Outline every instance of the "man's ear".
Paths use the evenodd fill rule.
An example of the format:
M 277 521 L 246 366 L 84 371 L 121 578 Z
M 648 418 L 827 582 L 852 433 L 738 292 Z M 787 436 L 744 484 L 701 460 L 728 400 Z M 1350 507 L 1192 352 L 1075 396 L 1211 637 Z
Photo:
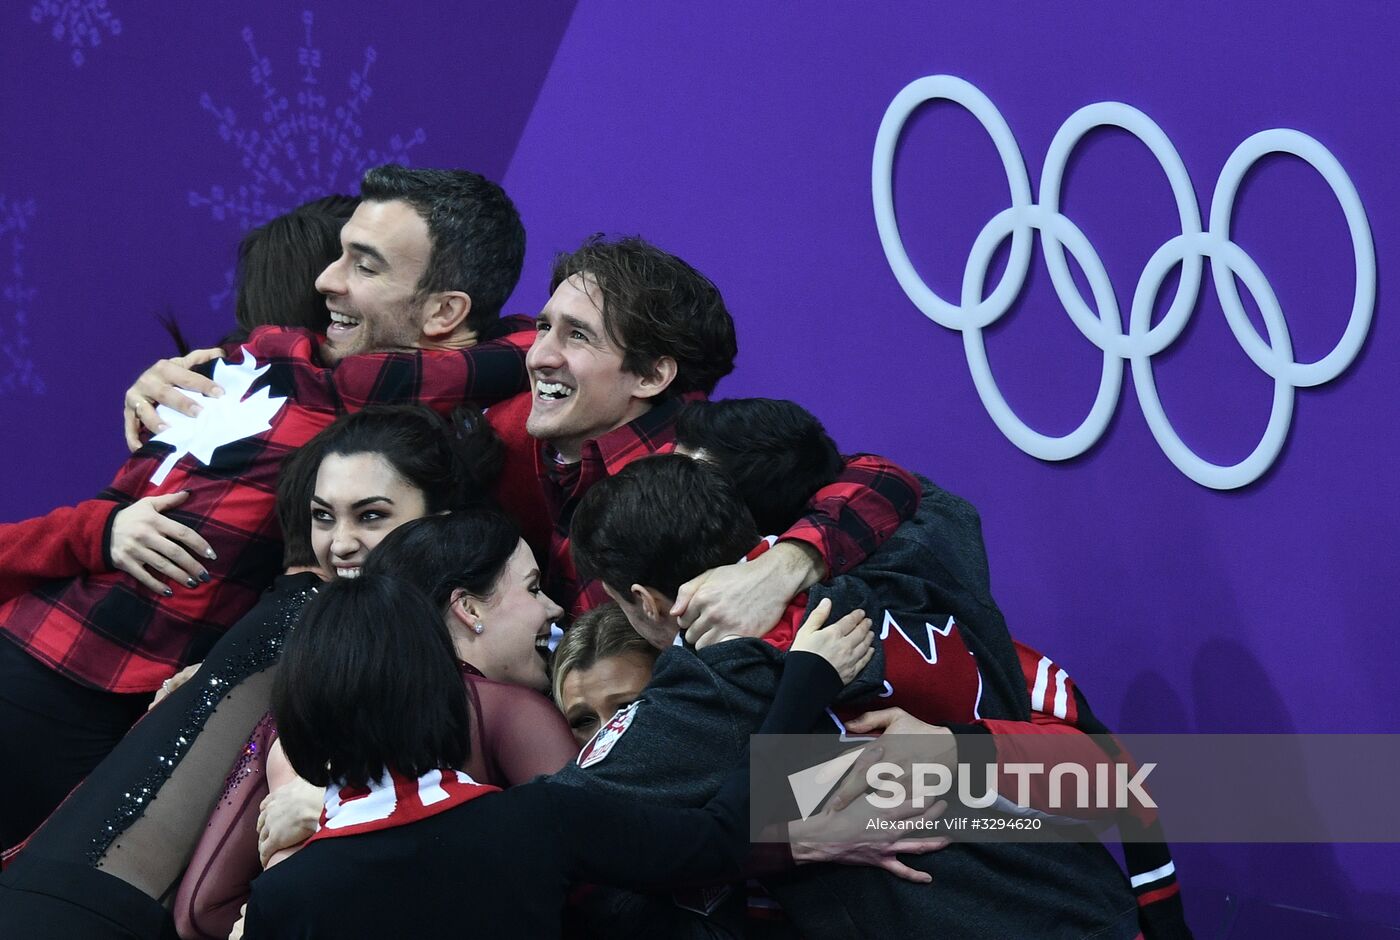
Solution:
M 667 356 L 663 356 L 654 361 L 650 374 L 638 377 L 634 393 L 635 397 L 645 399 L 656 397 L 666 390 L 678 375 L 678 366 L 674 358 Z
M 431 294 L 425 304 L 425 317 L 421 331 L 424 339 L 430 342 L 441 342 L 450 338 L 461 329 L 471 311 L 472 301 L 467 293 L 460 291 L 441 291 Z
M 673 601 L 667 600 L 658 590 L 637 584 L 633 584 L 630 589 L 631 598 L 634 603 L 640 606 L 645 617 L 652 622 L 660 624 L 669 619 L 669 611 Z

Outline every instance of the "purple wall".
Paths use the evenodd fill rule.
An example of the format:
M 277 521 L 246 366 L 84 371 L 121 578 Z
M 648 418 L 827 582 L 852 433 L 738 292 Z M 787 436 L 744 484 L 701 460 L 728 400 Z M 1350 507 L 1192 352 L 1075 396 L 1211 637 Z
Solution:
M 844 448 L 883 451 L 981 507 L 999 598 L 1016 633 L 1066 664 L 1110 723 L 1134 731 L 1396 731 L 1399 586 L 1390 571 L 1400 538 L 1400 503 L 1385 480 L 1400 451 L 1393 411 L 1400 366 L 1386 283 L 1398 246 L 1396 14 L 1375 3 L 1126 4 L 1091 0 L 1072 5 L 811 3 L 802 6 L 738 4 L 457 4 L 441 15 L 365 3 L 314 4 L 309 46 L 300 7 L 261 2 L 238 9 L 114 0 L 76 4 L 77 24 L 46 0 L 14 6 L 0 31 L 0 307 L 0 406 L 12 468 L 0 511 L 15 518 L 93 493 L 122 458 L 116 404 L 131 376 L 169 348 L 152 315 L 170 308 L 197 338 L 219 336 L 231 318 L 226 280 L 238 234 L 302 192 L 351 188 L 358 167 L 398 148 L 415 164 L 468 165 L 505 179 L 530 228 L 530 257 L 513 308 L 532 312 L 544 302 L 549 256 L 595 231 L 639 232 L 694 262 L 722 287 L 740 324 L 743 356 L 721 394 L 792 396 L 820 413 Z M 942 72 L 972 81 L 1007 118 L 1035 181 L 1055 129 L 1081 105 L 1116 99 L 1143 109 L 1181 153 L 1204 214 L 1223 162 L 1238 143 L 1262 128 L 1295 127 L 1321 140 L 1351 176 L 1368 211 L 1381 278 L 1374 323 L 1360 357 L 1336 382 L 1298 392 L 1291 433 L 1275 467 L 1252 487 L 1222 494 L 1190 482 L 1165 458 L 1150 433 L 1128 377 L 1107 434 L 1082 458 L 1050 465 L 1020 452 L 996 429 L 973 388 L 959 335 L 926 320 L 893 278 L 874 226 L 870 166 L 876 131 L 889 100 L 910 80 Z M 1253 849 L 1181 847 L 1178 858 L 1200 936 L 1220 935 L 1226 894 L 1243 898 L 1234 935 L 1366 936 L 1358 921 L 1400 923 L 1391 846 Z M 1322 357 L 1342 333 L 1353 285 L 1342 212 L 1321 179 L 1299 161 L 1276 157 L 1252 173 L 1236 206 L 1235 239 L 1256 260 L 1280 299 L 1300 362 Z M 1005 180 L 989 139 L 964 111 L 945 105 L 921 108 L 906 130 L 894 171 L 903 238 L 922 277 L 945 297 L 956 296 L 967 251 L 986 219 L 1009 204 Z M 1241 459 L 1267 421 L 1271 382 L 1240 352 L 1208 284 L 1185 336 L 1154 361 L 1164 406 L 1186 442 L 1216 463 Z M 1124 309 L 1147 257 L 1178 230 L 1166 180 L 1144 147 L 1120 131 L 1089 137 L 1071 160 L 1062 205 L 1101 255 Z M 1014 313 L 987 332 L 991 363 L 1008 401 L 1035 429 L 1064 434 L 1092 402 L 1101 357 L 1064 315 L 1038 252 Z M 306 179 L 279 190 L 220 128 L 226 107 L 240 130 L 268 128 L 244 26 L 292 118 L 334 117 L 373 46 L 369 96 L 352 116 L 362 135 L 322 145 L 343 161 L 331 179 L 304 155 L 270 157 L 270 167 Z M 1278 904 L 1343 915 L 1339 922 L 1279 910 Z
M 125 455 L 117 415 L 122 391 L 145 365 L 174 351 L 154 316 L 173 311 L 195 342 L 217 341 L 233 324 L 229 280 L 241 232 L 298 202 L 333 191 L 355 191 L 362 168 L 397 155 L 419 165 L 470 166 L 497 179 L 503 175 L 573 6 L 572 0 L 547 0 L 511 8 L 484 2 L 456 3 L 439 13 L 401 3 L 386 17 L 384 4 L 352 0 L 336 3 L 153 4 L 134 0 L 26 1 L 0 11 L 0 216 L 0 409 L 11 470 L 0 504 L 0 518 L 18 518 L 91 495 L 104 485 Z M 269 134 L 295 146 L 295 155 L 265 145 Z
M 1060 4 L 1038 11 L 1029 4 L 804 4 L 801 15 L 737 3 L 630 6 L 583 1 L 575 12 L 505 179 L 531 226 L 531 254 L 517 300 L 526 310 L 544 301 L 549 255 L 594 231 L 639 232 L 692 261 L 720 284 L 741 327 L 741 364 L 721 394 L 791 396 L 819 412 L 844 448 L 882 451 L 973 500 L 982 511 L 998 597 L 1016 634 L 1063 661 L 1107 719 L 1128 731 L 1396 731 L 1399 588 L 1390 571 L 1400 538 L 1400 503 L 1387 480 L 1400 448 L 1394 413 L 1400 365 L 1384 276 L 1396 259 L 1400 196 L 1395 186 L 1397 68 L 1388 42 L 1397 20 L 1373 4 Z M 1291 436 L 1271 472 L 1249 488 L 1223 494 L 1192 483 L 1165 458 L 1149 432 L 1129 377 L 1107 434 L 1081 459 L 1050 465 L 1019 452 L 994 426 L 972 386 L 959 335 L 929 322 L 898 286 L 882 251 L 871 205 L 871 160 L 877 128 L 890 99 L 913 78 L 942 73 L 964 77 L 986 93 L 1009 121 L 1035 182 L 1054 131 L 1081 105 L 1115 99 L 1140 107 L 1166 131 L 1187 166 L 1204 215 L 1224 160 L 1245 137 L 1269 127 L 1296 127 L 1321 140 L 1349 172 L 1369 213 L 1382 280 L 1372 333 L 1358 360 L 1334 383 L 1298 392 Z M 1300 361 L 1320 359 L 1343 334 L 1352 291 L 1351 249 L 1341 212 L 1324 182 L 1298 159 L 1269 158 L 1250 175 L 1236 207 L 1234 235 L 1274 284 Z M 1251 850 L 1181 847 L 1183 877 L 1202 936 L 1218 935 L 1223 891 L 1252 897 L 1235 930 L 1328 932 L 1330 923 L 1299 914 L 1283 928 L 1263 927 L 1270 902 L 1399 924 L 1392 848 L 1316 847 Z M 922 277 L 945 296 L 956 298 L 967 253 L 980 227 L 1010 201 L 993 145 L 967 113 L 948 105 L 923 108 L 908 126 L 895 168 L 896 204 L 906 244 Z M 1239 350 L 1208 282 L 1191 326 L 1154 364 L 1164 405 L 1186 443 L 1218 464 L 1243 459 L 1264 431 L 1273 383 Z M 1103 258 L 1124 312 L 1147 257 L 1179 229 L 1165 176 L 1142 144 L 1112 130 L 1090 136 L 1071 161 L 1062 204 Z M 1069 324 L 1037 252 L 1031 277 L 1013 314 L 987 333 L 991 363 L 1007 399 L 1033 428 L 1063 435 L 1081 420 L 1095 395 L 1102 356 Z

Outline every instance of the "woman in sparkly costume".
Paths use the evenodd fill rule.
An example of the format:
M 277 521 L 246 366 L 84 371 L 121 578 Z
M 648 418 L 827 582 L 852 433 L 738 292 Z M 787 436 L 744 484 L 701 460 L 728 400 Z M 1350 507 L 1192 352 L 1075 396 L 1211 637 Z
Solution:
M 735 770 L 717 796 L 701 809 L 668 808 L 545 779 L 501 791 L 455 769 L 467 762 L 469 709 L 458 688 L 453 643 L 435 607 L 410 584 L 373 571 L 359 580 L 334 584 L 308 605 L 305 622 L 288 641 L 286 660 L 274 688 L 274 705 L 290 762 L 304 777 L 327 787 L 321 827 L 304 850 L 256 880 L 246 919 L 245 940 L 282 938 L 423 937 L 464 933 L 474 937 L 558 937 L 568 887 L 580 881 L 641 886 L 738 875 L 748 855 L 749 779 L 747 766 Z M 861 610 L 822 630 L 829 604 L 804 623 L 785 662 L 783 678 L 761 733 L 792 733 L 808 728 L 840 690 L 871 658 L 874 642 Z M 386 619 L 400 619 L 394 632 L 381 629 Z
M 494 509 L 482 508 L 421 517 L 394 530 L 370 556 L 363 575 L 387 575 L 406 582 L 427 597 L 452 638 L 459 676 L 467 688 L 469 757 L 460 768 L 480 783 L 506 788 L 558 770 L 576 756 L 577 747 L 560 712 L 540 692 L 548 685 L 542 650 L 553 620 L 563 612 L 542 592 L 536 560 L 514 524 Z M 271 867 L 292 853 L 281 845 L 301 843 L 312 833 L 321 809 L 322 789 L 296 779 L 277 745 L 267 752 L 275 732 L 269 717 L 251 743 L 256 750 L 233 775 L 181 883 L 175 902 L 175 919 L 184 938 L 226 938 L 262 869 L 260 857 Z M 259 805 L 271 788 L 294 809 L 290 839 L 259 839 Z M 273 813 L 270 803 L 264 803 L 266 817 Z
M 473 421 L 461 436 L 452 424 L 419 407 L 372 408 L 337 421 L 288 459 L 279 482 L 278 510 L 287 545 L 287 571 L 249 613 L 221 639 L 194 677 L 143 719 L 28 840 L 10 853 L 0 883 L 0 936 L 33 938 L 176 937 L 174 924 L 166 907 L 214 808 L 222 796 L 232 754 L 238 754 L 269 707 L 270 692 L 284 638 L 329 568 L 347 573 L 394 527 L 422 515 L 463 508 L 477 502 L 500 458 L 483 422 Z M 334 488 L 369 469 L 380 491 L 356 497 Z M 336 531 L 313 536 L 313 505 L 320 525 Z

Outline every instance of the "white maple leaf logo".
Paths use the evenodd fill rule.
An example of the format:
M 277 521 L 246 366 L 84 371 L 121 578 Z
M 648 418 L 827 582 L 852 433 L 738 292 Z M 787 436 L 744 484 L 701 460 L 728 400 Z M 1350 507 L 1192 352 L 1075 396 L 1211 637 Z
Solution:
M 222 398 L 211 398 L 196 392 L 181 391 L 201 405 L 202 410 L 197 417 L 191 418 L 163 405 L 157 407 L 157 414 L 170 427 L 151 438 L 175 448 L 158 467 L 151 479 L 152 484 L 160 485 L 181 457 L 187 452 L 206 466 L 211 463 L 214 451 L 221 446 L 254 436 L 271 427 L 271 420 L 287 401 L 285 397 L 272 398 L 267 387 L 244 399 L 254 381 L 268 370 L 268 366 L 259 367 L 253 354 L 245 346 L 242 364 L 232 365 L 223 360 L 216 361 L 212 379 L 226 391 Z

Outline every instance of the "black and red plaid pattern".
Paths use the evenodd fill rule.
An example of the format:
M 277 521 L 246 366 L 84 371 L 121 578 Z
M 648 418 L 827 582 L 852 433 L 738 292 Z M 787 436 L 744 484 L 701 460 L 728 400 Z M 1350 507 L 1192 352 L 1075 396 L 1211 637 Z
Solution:
M 579 463 L 559 464 L 548 445 L 539 441 L 535 446 L 536 467 L 553 524 L 546 575 L 547 593 L 575 616 L 608 600 L 600 582 L 591 580 L 581 584 L 570 553 L 569 536 L 572 516 L 584 494 L 596 482 L 617 472 L 634 460 L 674 449 L 676 417 L 686 398 L 673 398 L 658 404 L 637 419 L 598 438 L 584 442 Z M 809 513 L 779 538 L 810 543 L 822 556 L 832 574 L 841 574 L 858 564 L 918 508 L 920 489 L 913 476 L 882 458 L 870 455 L 848 458 L 846 468 L 836 482 L 818 491 L 809 504 Z
M 190 498 L 170 516 L 199 531 L 219 556 L 207 562 L 211 582 L 166 597 L 154 595 L 119 571 L 48 582 L 0 606 L 0 633 L 72 681 L 113 692 L 132 693 L 151 691 L 181 667 L 202 657 L 222 633 L 251 607 L 281 567 L 281 536 L 275 516 L 275 488 L 282 460 L 340 415 L 377 403 L 421 403 L 443 413 L 463 403 L 486 405 L 518 393 L 528 385 L 523 360 L 534 335 L 530 319 L 516 316 L 505 320 L 506 336 L 465 349 L 373 354 L 348 358 L 332 370 L 318 364 L 319 338 L 307 331 L 282 328 L 259 328 L 244 345 L 267 370 L 251 386 L 287 400 L 264 432 L 217 448 L 209 466 L 186 454 L 158 487 L 149 481 L 170 450 L 167 444 L 148 442 L 129 459 L 101 497 L 123 504 L 146 496 L 190 490 Z
M 104 571 L 109 568 L 103 551 L 106 529 L 118 505 L 108 500 L 92 498 L 72 507 L 61 507 L 44 516 L 13 523 L 0 524 L 0 601 L 7 600 L 32 589 L 51 579 Z

